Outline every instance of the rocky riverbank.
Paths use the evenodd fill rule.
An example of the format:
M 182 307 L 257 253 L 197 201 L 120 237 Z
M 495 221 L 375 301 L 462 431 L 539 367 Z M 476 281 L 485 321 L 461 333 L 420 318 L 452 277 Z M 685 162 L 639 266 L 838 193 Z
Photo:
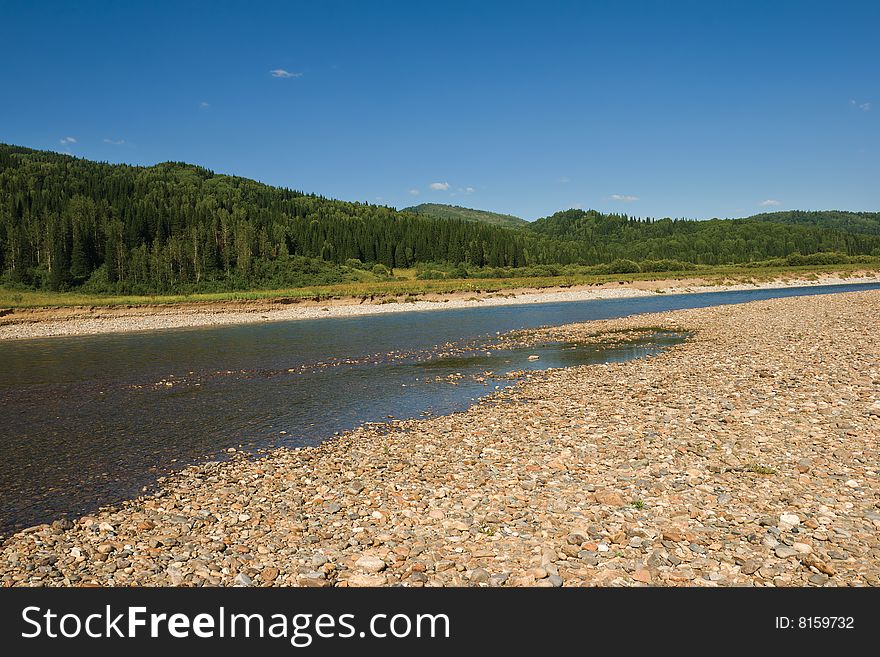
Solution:
M 804 278 L 786 277 L 770 281 L 742 283 L 712 281 L 696 278 L 619 282 L 558 288 L 529 288 L 490 293 L 472 291 L 380 298 L 370 301 L 354 298 L 341 298 L 318 301 L 309 300 L 271 299 L 200 303 L 162 304 L 138 306 L 86 306 L 0 309 L 0 340 L 83 335 L 312 319 L 493 306 L 530 304 L 648 296 L 665 293 L 674 294 L 866 283 L 880 283 L 880 272 L 864 271 L 845 276 L 833 274 Z
M 39 526 L 13 536 L 0 548 L 0 581 L 5 585 L 69 585 L 416 586 L 571 586 L 588 585 L 783 586 L 880 585 L 880 481 L 877 470 L 880 435 L 880 292 L 868 292 L 781 299 L 596 322 L 550 329 L 542 336 L 575 341 L 600 331 L 656 327 L 694 333 L 688 342 L 651 359 L 533 373 L 516 386 L 489 397 L 466 412 L 432 419 L 366 426 L 315 448 L 276 451 L 261 460 L 237 455 L 232 461 L 191 467 L 163 481 L 161 492 L 85 518 Z

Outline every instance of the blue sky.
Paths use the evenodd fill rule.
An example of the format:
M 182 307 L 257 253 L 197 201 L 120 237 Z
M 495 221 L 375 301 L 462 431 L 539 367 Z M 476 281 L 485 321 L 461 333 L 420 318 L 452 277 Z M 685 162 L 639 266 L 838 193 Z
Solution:
M 174 159 L 335 198 L 400 206 L 437 201 L 512 213 L 532 219 L 572 206 L 644 216 L 729 217 L 778 208 L 880 210 L 880 3 L 876 2 L 380 2 L 12 2 L 0 0 L 0 141 L 106 161 L 148 164 Z

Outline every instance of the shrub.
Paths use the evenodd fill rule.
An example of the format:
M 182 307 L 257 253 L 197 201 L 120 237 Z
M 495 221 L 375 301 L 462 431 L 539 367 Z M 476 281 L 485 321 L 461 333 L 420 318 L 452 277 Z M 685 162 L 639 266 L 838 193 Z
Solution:
M 659 260 L 646 260 L 639 263 L 640 268 L 642 272 L 658 272 L 681 271 L 689 271 L 698 268 L 695 264 L 672 259 L 661 259 Z
M 606 265 L 597 267 L 602 273 L 613 274 L 639 273 L 642 271 L 638 263 L 634 261 L 626 259 L 617 259 Z

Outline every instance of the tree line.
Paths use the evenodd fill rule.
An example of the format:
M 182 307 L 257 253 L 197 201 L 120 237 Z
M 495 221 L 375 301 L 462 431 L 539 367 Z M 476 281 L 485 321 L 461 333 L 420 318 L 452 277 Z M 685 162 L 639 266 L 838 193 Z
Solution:
M 581 261 L 586 264 L 606 263 L 622 259 L 637 261 L 670 259 L 708 265 L 745 263 L 785 257 L 795 253 L 804 255 L 825 252 L 843 253 L 849 255 L 880 255 L 880 236 L 831 229 L 815 225 L 793 225 L 766 220 L 740 219 L 687 220 L 679 219 L 640 219 L 621 214 L 604 214 L 591 210 L 566 210 L 536 221 L 527 226 L 531 232 L 557 239 L 573 240 L 582 245 Z
M 794 210 L 759 214 L 749 218 L 755 220 L 806 226 L 815 226 L 845 231 L 880 235 L 880 212 L 854 212 L 830 210 L 826 211 L 798 211 Z
M 147 168 L 99 163 L 60 154 L 0 145 L 0 268 L 4 282 L 60 290 L 87 283 L 96 291 L 166 291 L 190 288 L 262 286 L 270 282 L 295 284 L 300 278 L 285 280 L 287 265 L 307 258 L 337 265 L 375 263 L 392 269 L 430 261 L 463 263 L 475 267 L 517 267 L 543 263 L 577 261 L 577 244 L 478 223 L 422 217 L 383 206 L 339 201 L 271 186 L 181 163 L 165 163 Z
M 81 286 L 88 291 L 150 293 L 292 286 L 344 280 L 359 269 L 409 267 L 421 263 L 447 263 L 469 268 L 518 268 L 544 265 L 599 264 L 623 260 L 674 260 L 702 264 L 738 263 L 811 253 L 880 254 L 880 236 L 758 220 L 695 221 L 642 219 L 577 210 L 560 212 L 517 229 L 458 219 L 424 216 L 372 204 L 338 201 L 237 177 L 217 174 L 201 167 L 172 162 L 146 167 L 100 163 L 56 153 L 0 144 L 0 282 L 7 285 L 63 290 Z

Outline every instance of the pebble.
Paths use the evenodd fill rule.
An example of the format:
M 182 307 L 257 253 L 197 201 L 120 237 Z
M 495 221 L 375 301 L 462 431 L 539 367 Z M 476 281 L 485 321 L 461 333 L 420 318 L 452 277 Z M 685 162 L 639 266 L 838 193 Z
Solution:
M 801 521 L 800 517 L 794 514 L 782 514 L 779 519 L 778 528 L 783 531 L 787 531 L 799 525 Z
M 241 587 L 250 587 L 254 585 L 253 580 L 247 574 L 243 573 L 238 573 L 235 577 L 233 581 L 234 585 Z
M 776 556 L 782 559 L 786 559 L 798 555 L 798 550 L 785 546 L 780 546 L 775 549 Z
M 385 569 L 388 565 L 381 559 L 371 555 L 363 555 L 355 562 L 355 566 L 364 571 L 370 573 L 377 573 Z

